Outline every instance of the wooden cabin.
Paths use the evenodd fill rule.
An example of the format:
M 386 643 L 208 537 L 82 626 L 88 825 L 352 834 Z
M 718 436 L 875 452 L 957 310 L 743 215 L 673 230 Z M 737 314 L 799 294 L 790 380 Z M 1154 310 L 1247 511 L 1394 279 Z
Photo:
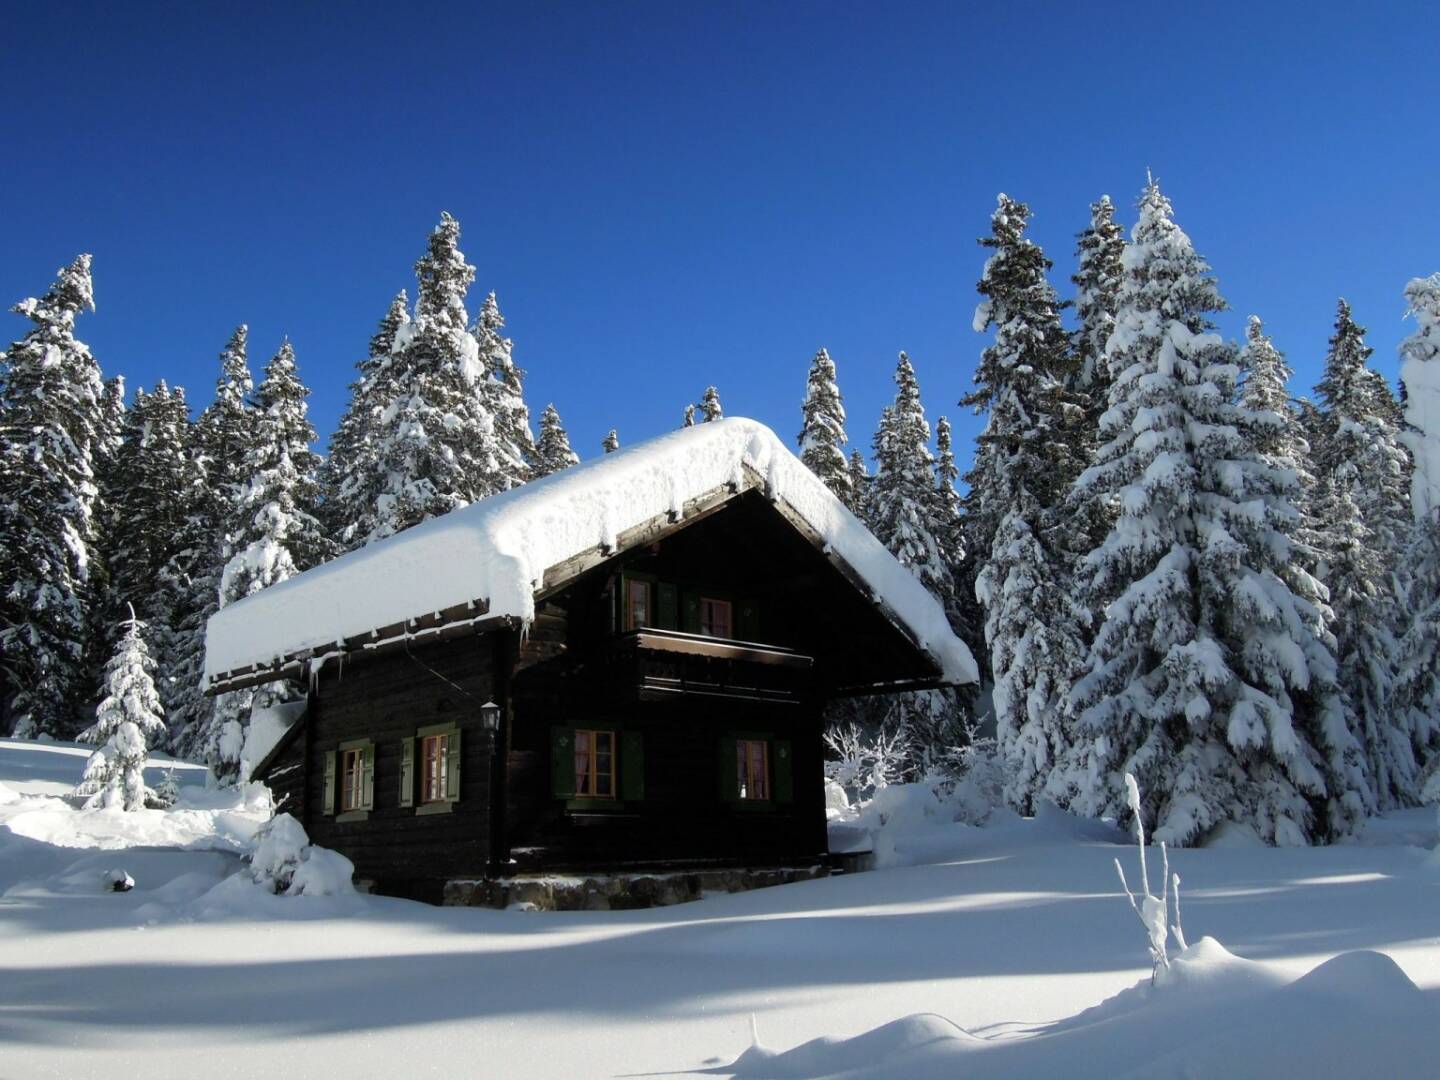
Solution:
M 376 891 L 437 901 L 460 882 L 513 882 L 527 875 L 641 876 L 675 871 L 790 870 L 824 865 L 826 851 L 821 712 L 833 697 L 943 686 L 974 679 L 973 662 L 930 597 L 767 430 L 751 421 L 727 420 L 664 436 L 473 505 L 295 578 L 222 611 L 210 624 L 207 687 L 217 693 L 280 678 L 308 678 L 309 709 L 252 771 L 319 844 L 344 853 Z

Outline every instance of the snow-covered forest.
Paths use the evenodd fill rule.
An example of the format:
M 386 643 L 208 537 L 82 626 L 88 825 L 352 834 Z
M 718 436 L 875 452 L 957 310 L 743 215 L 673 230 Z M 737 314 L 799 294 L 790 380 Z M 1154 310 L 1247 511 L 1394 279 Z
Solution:
M 1218 281 L 1153 180 L 1142 190 L 1128 231 L 1108 196 L 1093 203 L 1066 276 L 1027 234 L 1030 208 L 1002 194 L 981 240 L 973 390 L 958 404 L 985 417 L 966 471 L 945 415 L 931 424 L 911 360 L 899 352 L 892 398 L 868 438 L 849 430 L 836 360 L 823 348 L 794 368 L 801 459 L 937 597 L 990 678 L 980 694 L 923 691 L 834 708 L 835 745 L 902 780 L 986 766 L 1010 807 L 1028 814 L 1047 801 L 1086 816 L 1127 818 L 1125 774 L 1139 778 L 1145 828 L 1172 845 L 1196 844 L 1227 823 L 1243 823 L 1269 844 L 1298 845 L 1350 837 L 1373 812 L 1418 804 L 1440 793 L 1440 273 L 1395 284 L 1413 322 L 1398 388 L 1386 383 L 1349 305 L 1340 299 L 1319 385 L 1296 388 L 1282 350 L 1252 316 L 1243 343 L 1222 340 L 1212 318 L 1227 307 Z M 282 340 L 256 380 L 246 325 L 229 332 L 208 403 L 176 384 L 130 389 L 85 347 L 76 321 L 95 305 L 90 256 L 78 256 L 43 294 L 14 307 L 31 325 L 0 358 L 0 646 L 3 650 L 1 728 L 21 737 L 86 738 L 121 748 L 97 765 L 92 788 L 125 803 L 161 798 L 137 778 L 145 740 L 239 780 L 251 718 L 303 694 L 284 684 L 205 697 L 201 683 L 205 626 L 213 612 L 346 552 L 578 462 L 558 409 L 547 402 L 535 423 L 495 291 L 479 296 L 456 219 L 443 214 L 415 265 L 414 297 L 401 291 L 380 315 L 343 414 L 322 453 L 295 350 Z M 710 423 L 724 416 L 715 372 L 696 371 L 697 401 L 676 404 L 675 424 Z M 621 450 L 614 428 L 595 452 Z

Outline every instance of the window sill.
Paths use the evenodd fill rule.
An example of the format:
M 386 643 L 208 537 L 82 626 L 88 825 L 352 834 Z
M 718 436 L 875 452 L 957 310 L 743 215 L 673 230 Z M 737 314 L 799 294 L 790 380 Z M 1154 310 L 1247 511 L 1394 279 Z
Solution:
M 416 816 L 423 816 L 452 813 L 454 804 L 450 801 L 436 801 L 438 802 L 425 803 L 418 806 L 415 810 Z
M 617 799 L 601 798 L 572 798 L 565 801 L 565 810 L 570 811 L 624 811 L 625 803 Z
M 369 810 L 353 810 L 340 813 L 335 818 L 336 823 L 345 823 L 363 821 L 368 820 L 369 814 Z

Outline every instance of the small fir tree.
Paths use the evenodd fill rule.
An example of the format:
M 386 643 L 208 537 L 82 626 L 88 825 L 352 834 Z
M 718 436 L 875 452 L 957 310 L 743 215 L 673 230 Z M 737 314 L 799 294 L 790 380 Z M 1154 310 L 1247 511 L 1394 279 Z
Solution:
M 537 443 L 536 456 L 537 461 L 536 472 L 537 477 L 543 477 L 578 463 L 580 459 L 570 446 L 567 434 L 556 407 L 552 403 L 547 405 L 540 418 L 540 435 Z
M 708 386 L 705 391 L 702 400 L 699 404 L 699 408 L 702 418 L 702 422 L 710 422 L 723 418 L 723 412 L 716 386 Z
M 687 404 L 684 409 L 682 421 L 682 428 L 688 428 L 695 426 L 695 416 L 696 408 L 694 404 Z
M 620 443 L 618 437 L 617 429 L 610 429 L 602 442 L 602 451 L 607 454 L 620 450 Z
M 165 734 L 162 708 L 150 674 L 154 667 L 142 635 L 144 625 L 131 613 L 116 651 L 106 669 L 106 695 L 97 708 L 95 723 L 80 734 L 79 741 L 100 746 L 89 758 L 76 793 L 88 797 L 87 808 L 117 807 L 128 811 L 142 809 L 154 796 L 144 783 L 143 772 L 149 746 L 158 744 Z

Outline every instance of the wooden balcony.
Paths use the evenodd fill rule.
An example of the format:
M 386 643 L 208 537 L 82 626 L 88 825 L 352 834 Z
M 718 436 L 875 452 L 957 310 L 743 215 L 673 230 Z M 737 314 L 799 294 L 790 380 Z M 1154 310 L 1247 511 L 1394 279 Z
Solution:
M 809 685 L 814 659 L 782 646 L 717 638 L 675 631 L 648 628 L 619 635 L 609 653 L 609 668 L 618 690 L 648 702 L 686 695 L 782 703 L 796 703 Z

